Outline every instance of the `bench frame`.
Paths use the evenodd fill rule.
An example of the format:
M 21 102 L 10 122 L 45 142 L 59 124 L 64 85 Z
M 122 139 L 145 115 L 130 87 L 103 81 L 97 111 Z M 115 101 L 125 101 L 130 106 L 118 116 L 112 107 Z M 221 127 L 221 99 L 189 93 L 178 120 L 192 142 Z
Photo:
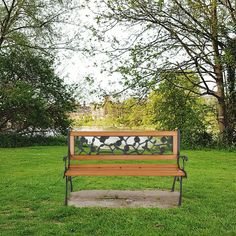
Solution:
M 173 176 L 174 178 L 171 189 L 172 193 L 175 189 L 176 181 L 179 181 L 180 187 L 180 191 L 178 205 L 181 206 L 182 202 L 182 185 L 183 177 L 187 178 L 187 174 L 184 168 L 184 163 L 188 160 L 187 156 L 180 155 L 180 134 L 179 130 L 173 131 L 75 131 L 69 128 L 68 133 L 68 155 L 63 158 L 65 165 L 64 176 L 66 184 L 65 198 L 64 202 L 66 206 L 68 203 L 68 188 L 70 182 L 70 187 L 69 191 L 72 192 L 73 188 L 72 177 L 81 176 L 81 175 L 90 176 L 90 174 L 79 174 L 78 171 L 74 173 L 70 170 L 76 167 L 76 166 L 70 164 L 72 160 L 132 160 L 171 160 L 176 159 L 178 171 L 182 171 L 182 174 L 177 176 L 165 174 L 163 175 L 157 172 L 156 174 L 142 174 L 145 169 L 145 164 L 140 164 L 143 168 L 140 169 L 140 174 L 125 175 L 121 174 L 121 176 Z M 143 154 L 139 155 L 127 154 L 109 154 L 101 155 L 103 154 L 95 155 L 75 155 L 75 137 L 100 137 L 103 136 L 115 137 L 120 136 L 126 137 L 131 136 L 145 136 L 143 137 L 152 136 L 173 136 L 173 154 L 169 155 L 164 154 L 162 155 L 147 155 Z M 101 174 L 95 174 L 98 176 L 118 176 L 120 175 L 103 173 Z M 125 170 L 127 164 L 119 164 L 119 167 Z M 101 168 L 98 163 L 91 166 L 98 166 Z M 86 169 L 86 165 L 83 165 L 84 169 Z M 183 162 L 180 165 L 180 160 Z

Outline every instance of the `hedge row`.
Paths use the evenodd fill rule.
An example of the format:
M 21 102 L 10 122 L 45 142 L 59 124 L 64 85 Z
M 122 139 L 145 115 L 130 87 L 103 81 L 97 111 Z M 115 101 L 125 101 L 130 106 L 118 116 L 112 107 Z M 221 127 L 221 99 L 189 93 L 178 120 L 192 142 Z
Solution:
M 15 134 L 0 134 L 0 147 L 17 147 L 36 146 L 54 146 L 59 145 L 57 146 L 67 145 L 67 137 L 65 136 L 57 136 L 53 137 L 51 136 L 47 137 L 39 135 L 35 136 L 32 137 L 23 135 Z

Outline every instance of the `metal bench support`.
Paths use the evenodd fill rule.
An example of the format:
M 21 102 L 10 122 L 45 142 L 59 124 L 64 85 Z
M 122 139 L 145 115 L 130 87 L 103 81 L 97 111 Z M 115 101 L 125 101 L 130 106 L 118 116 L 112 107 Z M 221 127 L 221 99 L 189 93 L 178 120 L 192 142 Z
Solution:
M 65 196 L 65 200 L 64 204 L 67 205 L 68 203 L 68 198 L 67 200 L 68 194 L 68 178 L 69 177 L 65 176 L 66 182 L 66 187 Z
M 178 205 L 181 206 L 182 202 L 182 181 L 183 177 L 182 176 L 179 178 L 180 186 L 180 190 L 179 201 Z
M 73 186 L 72 181 L 72 177 L 69 178 L 70 184 L 70 192 L 73 192 Z
M 176 180 L 177 178 L 175 175 L 173 183 L 171 190 L 171 192 L 174 192 Z

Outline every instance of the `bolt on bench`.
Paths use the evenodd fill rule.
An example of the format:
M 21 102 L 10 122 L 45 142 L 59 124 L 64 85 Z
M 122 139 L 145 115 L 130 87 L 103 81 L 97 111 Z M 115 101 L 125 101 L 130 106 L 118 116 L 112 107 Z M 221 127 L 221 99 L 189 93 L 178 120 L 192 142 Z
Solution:
M 66 180 L 65 205 L 67 205 L 68 199 L 68 181 L 70 184 L 70 191 L 73 192 L 72 181 L 72 177 L 81 176 L 164 176 L 175 177 L 170 191 L 174 191 L 176 180 L 179 180 L 180 186 L 180 192 L 178 205 L 180 206 L 182 201 L 182 181 L 183 177 L 187 177 L 187 173 L 184 169 L 184 162 L 187 161 L 187 156 L 180 156 L 180 136 L 179 131 L 84 131 L 68 130 L 68 156 L 64 156 L 65 166 L 64 176 Z M 117 160 L 122 160 L 122 163 L 113 163 L 109 164 L 99 162 L 105 161 L 115 161 Z M 93 164 L 86 162 L 94 160 L 99 161 Z M 139 161 L 149 161 L 149 163 L 136 163 Z M 153 161 L 159 161 L 160 159 L 161 163 L 153 163 Z M 182 161 L 180 166 L 180 160 Z M 128 161 L 132 163 L 127 163 Z

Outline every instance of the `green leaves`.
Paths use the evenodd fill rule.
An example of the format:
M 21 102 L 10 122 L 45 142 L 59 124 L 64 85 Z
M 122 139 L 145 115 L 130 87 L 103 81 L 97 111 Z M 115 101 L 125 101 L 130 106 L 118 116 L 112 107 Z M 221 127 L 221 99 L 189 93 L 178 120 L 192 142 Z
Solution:
M 70 121 L 67 114 L 74 109 L 75 105 L 74 92 L 70 86 L 64 84 L 63 80 L 54 74 L 53 65 L 53 61 L 49 58 L 43 58 L 33 51 L 28 50 L 23 52 L 18 50 L 13 49 L 8 55 L 0 55 L 0 70 L 1 74 L 0 87 L 0 132 L 9 132 L 32 133 L 36 131 L 43 131 L 51 129 L 61 132 L 65 131 L 69 125 Z
M 151 1 L 147 0 L 140 1 L 126 0 L 100 0 L 103 4 L 98 8 L 100 20 L 97 28 L 97 32 L 107 32 L 110 30 L 111 34 L 117 30 L 124 31 L 124 38 L 120 37 L 117 43 L 111 44 L 110 54 L 106 54 L 112 58 L 113 66 L 112 71 L 117 71 L 121 73 L 123 77 L 123 86 L 137 91 L 141 97 L 156 89 L 160 81 L 169 79 L 160 76 L 167 71 L 184 75 L 182 79 L 186 81 L 183 94 L 189 93 L 197 93 L 199 96 L 204 95 L 209 95 L 218 102 L 217 106 L 218 112 L 218 131 L 223 134 L 226 130 L 230 130 L 228 137 L 233 136 L 235 141 L 236 134 L 236 120 L 235 116 L 236 98 L 236 88 L 235 84 L 236 78 L 235 55 L 236 3 L 235 1 L 199 1 L 187 0 L 181 1 L 177 0 L 169 1 L 156 0 Z M 190 70 L 199 76 L 199 81 L 195 82 L 188 79 Z M 178 84 L 175 84 L 177 90 L 176 95 L 172 94 L 173 101 L 176 99 L 181 101 L 181 93 L 178 89 Z M 103 37 L 107 43 L 105 47 L 110 43 L 109 37 Z M 185 86 L 191 82 L 193 86 Z M 228 142 L 234 144 L 233 141 Z
M 182 134 L 183 143 L 188 147 L 199 145 L 206 146 L 211 140 L 211 136 L 207 134 L 207 129 L 213 124 L 206 124 L 206 110 L 209 111 L 206 105 L 202 103 L 200 98 L 199 98 L 193 93 L 187 92 L 187 89 L 197 92 L 196 88 L 191 88 L 192 84 L 187 82 L 183 77 L 174 75 L 170 76 L 169 74 L 168 79 L 161 82 L 159 87 L 155 93 L 151 94 L 150 99 L 152 102 L 155 116 L 154 120 L 154 124 L 157 124 L 157 128 L 167 130 L 171 130 L 180 129 Z M 199 80 L 194 74 L 189 78 L 197 83 Z M 201 135 L 208 135 L 209 140 L 201 141 Z M 214 116 L 213 112 L 211 115 Z
M 69 48 L 71 45 L 71 38 L 75 36 L 63 35 L 62 28 L 71 19 L 72 11 L 76 8 L 74 3 L 70 3 L 60 0 L 55 1 L 49 0 L 45 1 L 41 0 L 9 0 L 9 1 L 0 1 L 0 51 L 15 46 L 20 46 L 26 48 L 33 48 L 38 50 L 45 54 L 54 54 L 56 49 L 60 46 L 60 48 L 64 47 Z

